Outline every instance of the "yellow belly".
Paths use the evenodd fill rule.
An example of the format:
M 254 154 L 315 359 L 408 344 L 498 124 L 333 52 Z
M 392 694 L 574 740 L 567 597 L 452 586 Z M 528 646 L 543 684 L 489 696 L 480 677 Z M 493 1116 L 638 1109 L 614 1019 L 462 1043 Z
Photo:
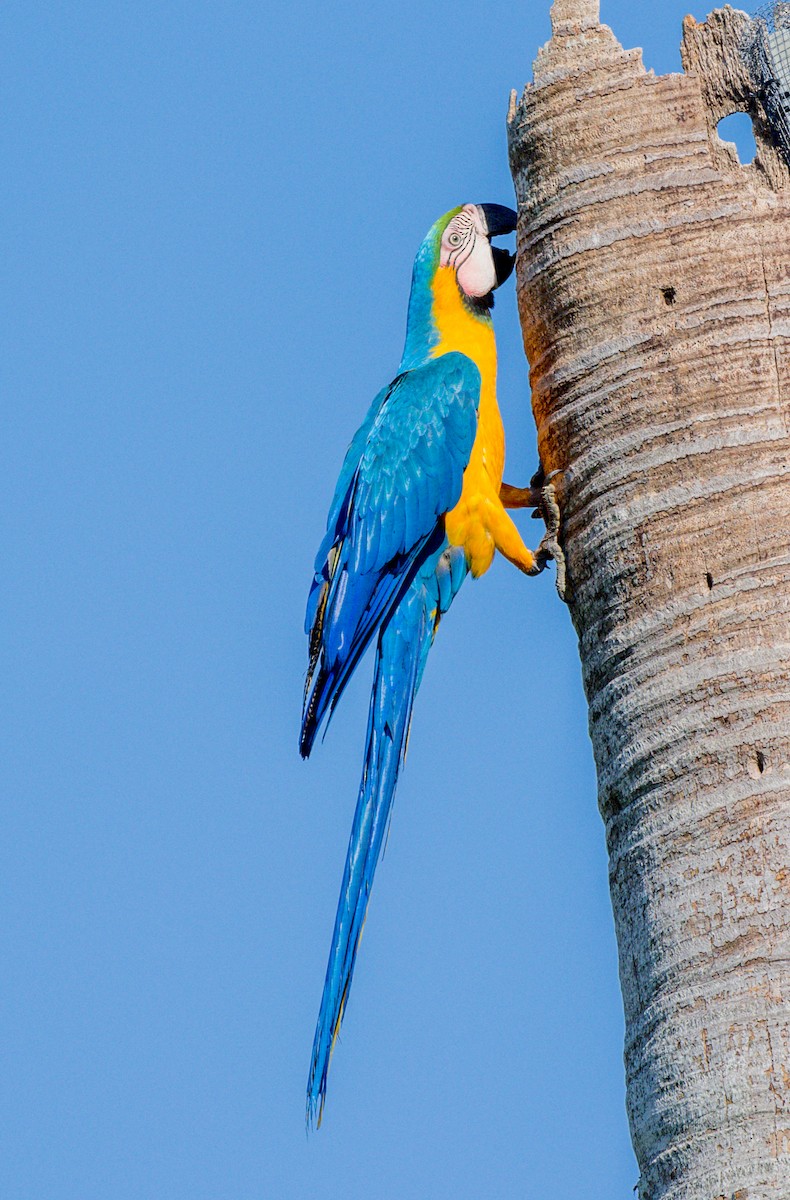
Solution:
M 505 442 L 503 426 L 496 399 L 496 348 L 492 324 L 472 314 L 461 299 L 452 268 L 438 268 L 432 287 L 434 297 L 433 315 L 441 339 L 433 351 L 434 357 L 452 351 L 461 351 L 475 362 L 481 372 L 481 391 L 477 433 L 470 460 L 463 477 L 462 493 L 457 505 L 446 516 L 446 533 L 451 544 L 464 548 L 473 576 L 482 575 L 491 564 L 495 551 L 494 530 L 502 508 L 499 497 L 504 467 Z
M 461 497 L 456 505 L 446 516 L 445 526 L 448 539 L 452 545 L 463 547 L 473 576 L 478 577 L 488 570 L 495 554 L 494 524 L 501 506 L 498 498 L 504 463 L 504 432 L 495 399 L 483 409 L 483 401 L 481 397 L 481 411 L 476 438 L 471 458 L 464 474 Z

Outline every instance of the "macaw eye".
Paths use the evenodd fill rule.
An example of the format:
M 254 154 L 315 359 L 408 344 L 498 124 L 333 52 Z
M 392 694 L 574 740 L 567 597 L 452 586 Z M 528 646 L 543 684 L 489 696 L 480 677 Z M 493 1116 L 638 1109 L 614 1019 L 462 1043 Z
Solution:
M 455 247 L 459 246 L 462 241 L 462 236 L 459 232 L 455 231 L 450 234 L 448 240 L 450 246 Z

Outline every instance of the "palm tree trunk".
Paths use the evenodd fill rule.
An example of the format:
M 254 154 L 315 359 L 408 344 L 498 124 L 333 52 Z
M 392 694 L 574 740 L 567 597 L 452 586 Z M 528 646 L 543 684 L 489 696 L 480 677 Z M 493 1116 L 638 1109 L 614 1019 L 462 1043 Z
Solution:
M 544 470 L 559 470 L 570 611 L 578 635 L 608 851 L 626 1025 L 627 1104 L 643 1200 L 787 1200 L 790 1195 L 790 249 L 790 171 L 767 137 L 764 115 L 751 94 L 738 51 L 746 17 L 728 8 L 684 26 L 684 74 L 656 77 L 645 72 L 639 51 L 625 51 L 599 19 L 598 0 L 555 0 L 552 39 L 538 54 L 532 84 L 509 112 L 512 167 L 519 201 L 518 294 Z M 759 147 L 756 163 L 745 167 L 715 132 L 720 117 L 740 109 L 752 113 Z

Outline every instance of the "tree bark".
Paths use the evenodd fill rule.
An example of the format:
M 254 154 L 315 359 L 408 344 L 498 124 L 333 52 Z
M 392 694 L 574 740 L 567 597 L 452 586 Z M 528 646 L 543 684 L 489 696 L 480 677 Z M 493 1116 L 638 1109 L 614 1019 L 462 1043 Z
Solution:
M 568 572 L 568 604 L 578 635 L 607 844 L 626 1024 L 627 1109 L 640 1172 L 640 1200 L 788 1200 L 790 1189 L 790 434 L 790 173 L 769 139 L 765 115 L 752 95 L 738 51 L 746 17 L 728 8 L 684 24 L 683 73 L 657 78 L 600 23 L 598 0 L 556 0 L 552 10 L 553 37 L 537 56 L 533 82 L 509 111 L 511 158 L 519 205 L 517 288 L 542 462 L 547 473 L 556 470 Z M 751 112 L 760 151 L 748 167 L 715 134 L 718 119 L 737 109 Z

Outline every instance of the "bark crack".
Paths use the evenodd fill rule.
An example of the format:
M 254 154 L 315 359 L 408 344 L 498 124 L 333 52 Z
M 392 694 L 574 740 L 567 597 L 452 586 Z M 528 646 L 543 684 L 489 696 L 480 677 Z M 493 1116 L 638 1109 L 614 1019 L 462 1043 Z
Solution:
M 790 415 L 786 410 L 783 399 L 781 376 L 777 343 L 774 328 L 770 289 L 768 278 L 764 240 L 761 239 L 760 244 L 762 274 L 765 288 L 765 306 L 769 335 L 772 344 L 776 393 L 779 410 L 786 430 L 790 431 Z

